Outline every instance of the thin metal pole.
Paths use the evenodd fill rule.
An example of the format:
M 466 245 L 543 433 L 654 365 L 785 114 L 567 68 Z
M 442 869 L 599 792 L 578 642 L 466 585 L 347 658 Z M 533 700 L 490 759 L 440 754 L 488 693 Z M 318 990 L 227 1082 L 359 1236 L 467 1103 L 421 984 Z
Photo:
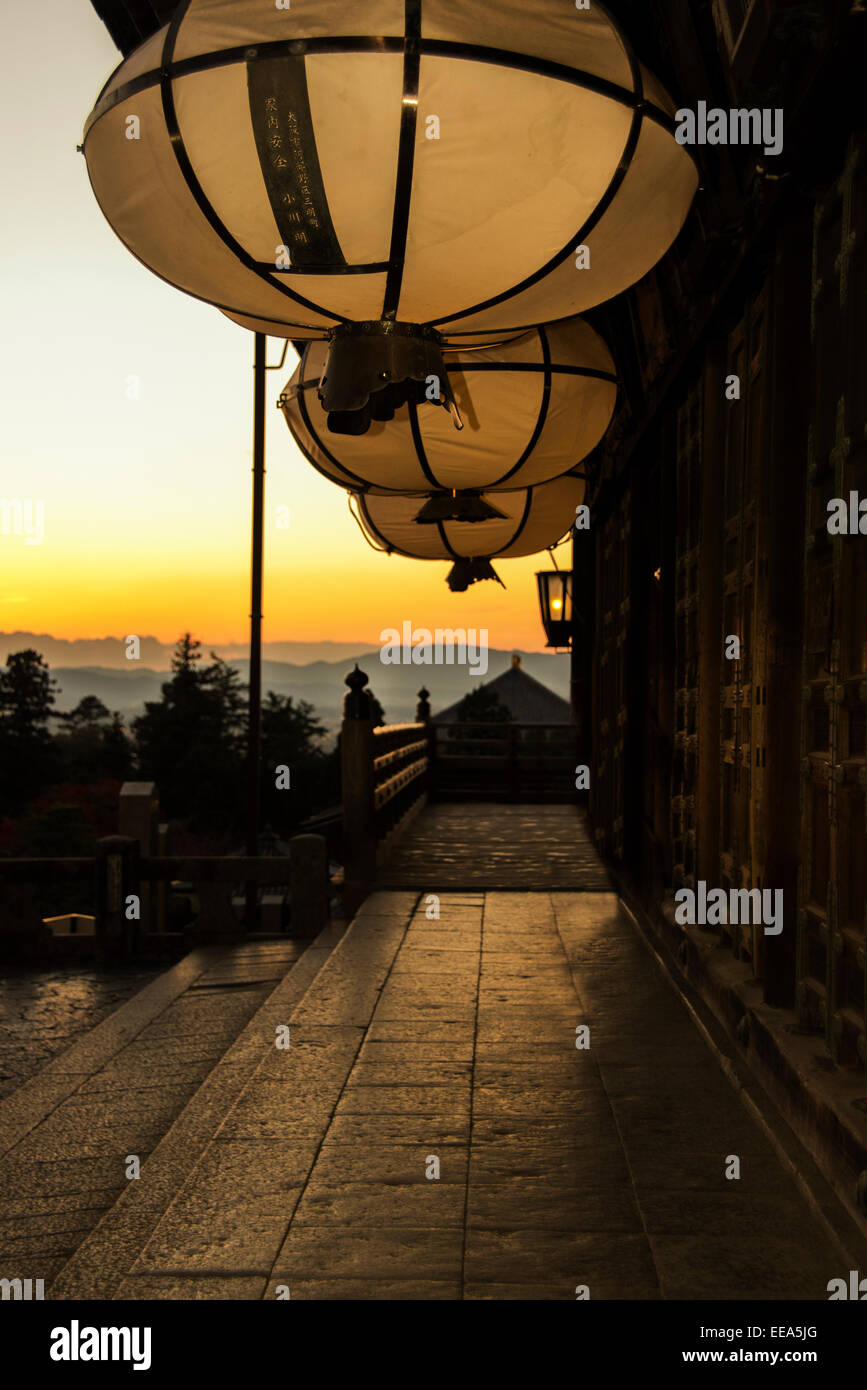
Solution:
M 261 652 L 264 528 L 266 359 L 267 339 L 265 334 L 255 333 L 254 376 L 252 535 L 249 694 L 247 761 L 247 823 L 246 852 L 249 857 L 256 857 L 258 853 L 260 807 L 261 721 Z M 248 931 L 253 930 L 258 921 L 256 880 L 248 880 L 246 888 L 246 905 L 245 924 Z

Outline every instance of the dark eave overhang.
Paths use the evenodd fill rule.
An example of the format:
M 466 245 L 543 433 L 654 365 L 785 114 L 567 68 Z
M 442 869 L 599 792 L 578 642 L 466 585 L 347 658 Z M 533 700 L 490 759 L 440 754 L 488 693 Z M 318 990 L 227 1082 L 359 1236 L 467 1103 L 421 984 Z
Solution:
M 112 39 L 125 58 L 143 42 L 167 23 L 176 7 L 176 0 L 91 0 L 94 10 L 107 29 Z

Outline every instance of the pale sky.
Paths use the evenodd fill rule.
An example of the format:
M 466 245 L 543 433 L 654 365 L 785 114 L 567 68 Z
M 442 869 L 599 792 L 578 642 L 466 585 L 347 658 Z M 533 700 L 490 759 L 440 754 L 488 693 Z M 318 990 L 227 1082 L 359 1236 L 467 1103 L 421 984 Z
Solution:
M 140 265 L 116 239 L 91 194 L 84 158 L 76 151 L 84 121 L 120 56 L 87 0 L 1 0 L 4 34 L 4 81 L 0 90 L 3 214 L 0 220 L 0 354 L 0 497 L 44 504 L 44 540 L 28 546 L 25 535 L 0 534 L 0 630 L 22 629 L 70 638 L 138 633 L 171 642 L 187 627 L 208 644 L 244 641 L 248 630 L 253 338 L 209 307 L 168 286 Z M 268 373 L 265 641 L 332 639 L 374 644 L 385 627 L 487 627 L 491 647 L 544 649 L 533 574 L 551 566 L 547 555 L 494 563 L 508 589 L 486 582 L 452 595 L 444 584 L 448 566 L 373 553 L 348 513 L 346 493 L 315 473 L 297 451 L 275 403 L 297 360 L 290 346 L 284 371 Z M 289 530 L 276 528 L 277 507 L 291 510 Z M 268 361 L 278 362 L 283 343 L 271 339 Z

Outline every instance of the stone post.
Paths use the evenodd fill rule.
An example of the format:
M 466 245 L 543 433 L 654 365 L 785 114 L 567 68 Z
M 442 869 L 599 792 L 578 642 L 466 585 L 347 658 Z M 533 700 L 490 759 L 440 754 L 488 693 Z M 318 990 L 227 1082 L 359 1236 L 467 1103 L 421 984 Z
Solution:
M 132 954 L 143 919 L 135 915 L 141 912 L 142 888 L 139 872 L 139 844 L 130 836 L 111 836 L 97 840 L 95 864 L 96 936 L 98 958 L 110 960 L 126 959 Z
M 134 839 L 138 843 L 140 857 L 148 858 L 158 854 L 159 832 L 159 808 L 157 791 L 155 782 L 124 782 L 121 788 L 119 801 L 118 830 L 120 836 Z M 160 929 L 157 920 L 157 894 L 149 884 L 141 884 L 141 931 L 149 933 Z
M 298 834 L 289 839 L 291 901 L 290 914 L 290 933 L 292 937 L 314 937 L 326 926 L 329 916 L 329 891 L 327 846 L 325 837 L 317 834 Z

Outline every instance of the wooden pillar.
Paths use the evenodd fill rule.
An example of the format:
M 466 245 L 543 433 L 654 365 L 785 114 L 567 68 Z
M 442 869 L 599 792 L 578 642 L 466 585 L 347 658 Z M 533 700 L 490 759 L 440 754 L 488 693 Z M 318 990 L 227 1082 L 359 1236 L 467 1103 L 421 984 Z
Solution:
M 591 513 L 591 533 L 594 537 L 592 560 L 593 590 L 585 609 L 592 614 L 592 629 L 587 639 L 592 653 L 587 703 L 589 716 L 590 754 L 589 762 L 591 770 L 588 803 L 588 821 L 597 850 L 602 850 L 604 845 L 605 822 L 601 772 L 604 747 L 601 731 L 602 712 L 604 708 L 603 693 L 602 658 L 604 647 L 604 594 L 602 570 L 605 550 L 604 538 L 600 533 L 599 508 L 595 507 Z
M 570 661 L 570 697 L 572 717 L 576 725 L 578 742 L 582 762 L 590 763 L 590 732 L 592 728 L 593 644 L 595 609 L 595 533 L 592 527 L 589 531 L 572 532 L 572 623 Z
M 672 885 L 674 860 L 671 817 L 671 806 L 675 727 L 677 636 L 676 608 L 677 598 L 677 425 L 676 412 L 668 412 L 660 422 L 657 449 L 661 472 L 660 485 L 661 517 L 660 544 L 660 571 L 658 580 L 660 611 L 659 616 L 658 755 L 655 818 L 658 852 L 654 902 L 661 902 Z
M 726 428 L 725 359 L 721 345 L 712 344 L 706 356 L 703 378 L 701 471 L 701 542 L 699 562 L 698 664 L 698 751 L 696 785 L 696 877 L 716 886 L 720 881 L 720 753 L 722 633 L 722 573 L 724 530 L 724 493 Z
M 803 620 L 803 546 L 810 394 L 810 284 L 812 222 L 809 209 L 800 205 L 781 231 L 772 282 L 770 415 L 767 469 L 768 648 L 765 787 L 761 811 L 765 825 L 765 888 L 784 890 L 784 926 L 781 935 L 764 937 L 764 997 L 769 1006 L 792 1007 L 795 1001 L 798 874 L 800 818 L 800 739 Z
M 347 913 L 353 914 L 367 895 L 376 871 L 376 843 L 373 753 L 373 727 L 369 694 L 363 689 L 369 679 L 357 666 L 345 679 L 349 692 L 345 699 L 341 739 L 341 794 L 343 817 L 344 898 Z
M 573 525 L 572 532 L 571 554 L 572 564 L 571 587 L 570 677 L 570 707 L 573 721 L 580 727 L 583 677 L 583 652 L 577 615 L 577 605 L 579 597 L 581 580 L 579 569 L 582 559 L 577 534 Z

